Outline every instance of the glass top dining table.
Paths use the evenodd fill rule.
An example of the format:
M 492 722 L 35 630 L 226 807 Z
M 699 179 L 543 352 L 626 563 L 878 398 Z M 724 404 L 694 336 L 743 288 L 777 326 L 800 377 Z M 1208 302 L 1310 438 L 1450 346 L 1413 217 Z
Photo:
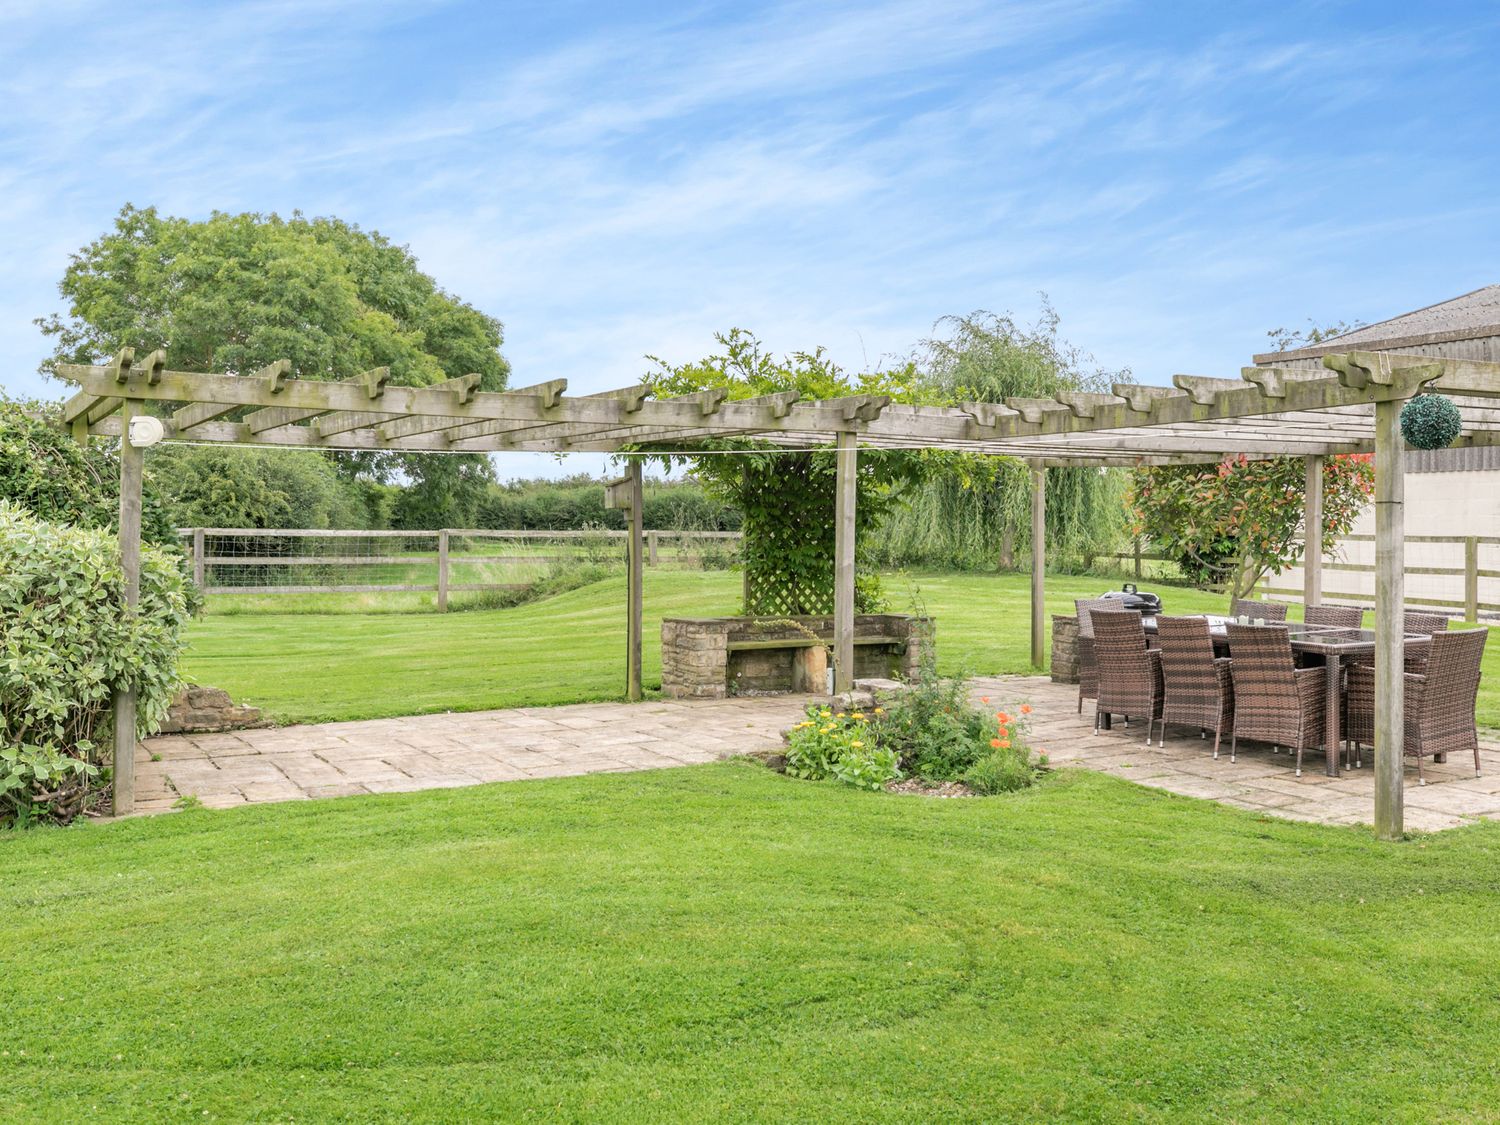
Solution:
M 1327 669 L 1324 744 L 1327 775 L 1339 777 L 1339 749 L 1342 741 L 1343 681 L 1340 661 L 1346 657 L 1374 654 L 1376 633 L 1374 629 L 1311 625 L 1298 622 L 1245 622 L 1236 618 L 1206 615 L 1216 649 L 1222 649 L 1232 657 L 1227 626 L 1235 622 L 1252 627 L 1285 629 L 1293 652 L 1321 656 Z M 1431 638 L 1428 634 L 1410 633 L 1404 635 L 1403 646 L 1415 648 L 1431 644 Z M 1155 617 L 1145 617 L 1142 622 L 1149 637 L 1154 637 L 1156 625 Z

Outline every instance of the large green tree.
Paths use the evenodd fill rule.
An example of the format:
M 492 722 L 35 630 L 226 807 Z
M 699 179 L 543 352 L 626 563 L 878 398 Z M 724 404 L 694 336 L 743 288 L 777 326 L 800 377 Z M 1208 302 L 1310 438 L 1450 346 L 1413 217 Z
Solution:
M 389 366 L 393 384 L 422 386 L 467 373 L 480 373 L 484 390 L 501 390 L 508 384 L 509 368 L 501 353 L 501 322 L 442 290 L 405 247 L 335 218 L 215 213 L 205 220 L 192 220 L 126 205 L 109 231 L 73 255 L 59 286 L 68 311 L 37 320 L 55 345 L 42 370 L 60 363 L 94 363 L 129 345 L 141 353 L 165 347 L 173 365 L 182 369 L 242 373 L 287 357 L 299 379 L 343 380 L 376 366 Z M 345 457 L 340 460 L 347 470 L 376 476 L 402 472 L 420 486 L 430 476 L 447 477 L 459 471 L 455 465 L 435 467 L 422 457 Z M 464 475 L 488 477 L 488 460 L 473 454 Z

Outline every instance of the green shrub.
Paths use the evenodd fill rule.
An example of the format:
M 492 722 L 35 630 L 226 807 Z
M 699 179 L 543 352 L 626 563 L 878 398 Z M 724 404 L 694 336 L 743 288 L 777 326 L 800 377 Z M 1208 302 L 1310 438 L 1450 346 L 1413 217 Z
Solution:
M 307 450 L 252 449 L 223 446 L 166 446 L 152 452 L 146 463 L 166 499 L 177 526 L 273 529 L 300 528 L 357 528 L 365 526 L 371 511 L 358 487 L 342 479 L 333 463 L 322 452 Z
M 888 741 L 897 751 L 908 773 L 934 780 L 959 780 L 966 770 L 991 751 L 990 742 L 997 737 L 998 724 L 994 713 L 970 705 L 966 680 L 961 677 L 940 677 L 933 674 L 923 677 L 893 702 L 883 716 L 882 728 Z
M 1030 750 L 1023 746 L 1014 747 L 1007 749 L 996 749 L 976 761 L 962 776 L 963 782 L 978 793 L 990 795 L 1022 789 L 1032 785 L 1045 765 L 1045 757 L 1033 762 Z
M 861 712 L 835 712 L 827 706 L 811 705 L 807 711 L 808 718 L 792 727 L 787 736 L 786 770 L 790 775 L 809 780 L 834 779 L 858 788 L 874 790 L 901 776 L 895 751 L 880 742 L 874 720 L 879 717 Z
M 87 528 L 110 529 L 118 526 L 119 463 L 111 445 L 100 438 L 83 448 L 61 429 L 55 404 L 19 403 L 0 400 L 0 501 L 10 501 L 42 520 Z M 172 548 L 177 543 L 176 531 L 152 478 L 148 477 L 143 488 L 142 531 L 144 541 Z
M 177 663 L 188 610 L 185 581 L 174 557 L 154 547 L 143 549 L 139 611 L 127 612 L 117 538 L 107 532 L 50 524 L 0 500 L 0 824 L 40 819 L 66 821 L 95 805 L 112 737 L 110 698 L 117 687 L 133 683 L 138 695 L 138 734 L 147 735 L 160 724 L 177 686 Z
M 787 731 L 786 773 L 807 780 L 835 779 L 859 788 L 877 789 L 906 775 L 932 781 L 961 781 L 980 794 L 1007 792 L 1031 785 L 1046 767 L 1046 757 L 1035 757 L 1028 745 L 1027 705 L 1016 714 L 971 705 L 963 677 L 930 677 L 915 685 L 891 704 L 864 711 L 840 712 L 825 704 L 810 704 L 805 719 Z

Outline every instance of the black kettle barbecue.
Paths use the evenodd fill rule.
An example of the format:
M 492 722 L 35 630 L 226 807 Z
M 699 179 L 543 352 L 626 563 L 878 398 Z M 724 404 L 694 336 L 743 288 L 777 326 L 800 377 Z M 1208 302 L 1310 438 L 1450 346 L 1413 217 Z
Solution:
M 1156 593 L 1138 591 L 1136 584 L 1126 582 L 1121 590 L 1107 592 L 1099 596 L 1106 599 L 1117 599 L 1122 609 L 1139 611 L 1144 617 L 1160 614 L 1162 606 L 1161 599 Z

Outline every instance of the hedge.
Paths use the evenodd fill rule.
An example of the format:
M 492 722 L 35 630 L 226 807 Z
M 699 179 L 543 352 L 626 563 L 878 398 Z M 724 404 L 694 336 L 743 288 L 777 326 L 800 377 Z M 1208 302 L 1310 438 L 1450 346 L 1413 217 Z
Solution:
M 111 697 L 116 688 L 133 683 L 138 691 L 138 735 L 150 734 L 160 725 L 178 684 L 177 667 L 188 610 L 187 584 L 174 557 L 150 545 L 143 549 L 139 608 L 127 611 L 117 537 L 109 532 L 48 523 L 5 501 L 0 501 L 0 824 L 41 820 L 65 821 L 99 807 L 108 774 L 112 736 Z

